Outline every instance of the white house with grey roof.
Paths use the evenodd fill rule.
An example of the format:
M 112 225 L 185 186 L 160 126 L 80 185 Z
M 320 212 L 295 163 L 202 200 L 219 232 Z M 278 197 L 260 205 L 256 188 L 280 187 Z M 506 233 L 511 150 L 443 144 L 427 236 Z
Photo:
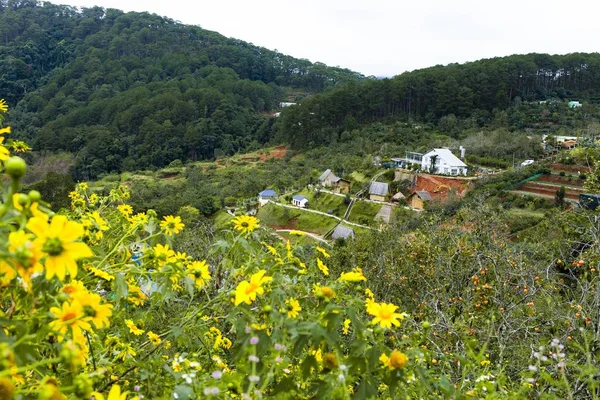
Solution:
M 404 168 L 409 168 L 413 165 L 418 165 L 420 170 L 434 174 L 453 175 L 467 175 L 468 169 L 466 164 L 452 153 L 449 149 L 443 148 L 438 148 L 423 154 L 412 152 L 407 152 L 404 158 L 392 158 L 393 166 Z M 464 156 L 464 148 L 461 148 L 461 156 Z
M 434 149 L 424 154 L 422 158 L 421 169 L 435 174 L 454 175 L 467 175 L 467 165 L 457 157 L 448 149 L 441 148 L 443 149 Z

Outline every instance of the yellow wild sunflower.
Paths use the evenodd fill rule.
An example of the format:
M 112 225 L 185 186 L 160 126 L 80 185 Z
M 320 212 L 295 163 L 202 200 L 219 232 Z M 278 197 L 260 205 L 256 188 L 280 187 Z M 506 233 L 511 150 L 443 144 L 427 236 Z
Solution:
M 299 313 L 302 309 L 297 299 L 293 298 L 291 298 L 287 300 L 286 299 L 285 303 L 287 307 L 287 313 L 288 317 L 293 318 L 297 318 Z
M 129 392 L 121 392 L 121 389 L 119 385 L 113 385 L 107 397 L 106 398 L 103 394 L 96 392 L 92 392 L 92 397 L 96 400 L 127 400 L 127 396 Z
M 150 342 L 155 346 L 161 343 L 162 341 L 158 335 L 153 332 L 149 331 L 147 332 L 147 336 Z
M 72 280 L 68 283 L 63 285 L 61 289 L 62 292 L 66 294 L 71 298 L 75 298 L 78 294 L 83 293 L 87 293 L 87 289 L 81 281 L 77 280 Z
M 195 261 L 188 265 L 186 272 L 187 276 L 194 281 L 197 288 L 200 289 L 205 285 L 206 281 L 210 280 L 211 278 L 209 271 L 209 267 L 205 260 L 201 261 Z
M 130 332 L 135 335 L 138 336 L 142 335 L 145 331 L 137 327 L 134 322 L 130 319 L 126 319 L 128 320 L 125 320 L 126 325 L 129 329 Z
M 391 303 L 372 303 L 367 306 L 367 312 L 375 317 L 371 323 L 376 325 L 377 323 L 383 328 L 391 328 L 393 325 L 397 327 L 400 325 L 399 319 L 403 320 L 406 315 L 395 312 L 399 307 Z
M 345 336 L 346 335 L 349 333 L 350 323 L 351 325 L 351 320 L 349 319 L 345 319 L 343 324 L 343 328 L 342 332 Z
M 165 231 L 168 236 L 172 236 L 179 233 L 185 226 L 182 222 L 180 216 L 173 216 L 169 215 L 164 217 L 160 224 L 160 228 Z
M 339 279 L 342 281 L 347 282 L 356 282 L 365 281 L 367 280 L 365 276 L 364 276 L 361 268 L 357 267 L 356 267 L 350 272 L 348 272 L 342 273 Z
M 132 206 L 128 204 L 121 204 L 117 206 L 117 210 L 125 217 L 128 218 L 133 212 Z
M 330 258 L 330 254 L 327 253 L 326 250 L 318 246 L 314 248 L 316 250 L 324 256 L 322 257 L 329 258 Z
M 127 282 L 128 288 L 128 296 L 127 300 L 131 303 L 137 306 L 142 306 L 147 299 L 146 293 L 145 295 L 138 286 L 128 283 Z
M 2 144 L 5 138 L 0 136 L 0 161 L 6 161 L 10 157 L 10 153 L 8 149 Z
M 386 366 L 391 370 L 396 369 L 404 369 L 408 361 L 408 357 L 403 353 L 399 351 L 394 349 L 389 357 L 384 353 L 380 356 L 379 360 Z
M 0 112 L 5 113 L 3 112 L 7 112 L 8 108 L 8 106 L 5 99 L 0 99 Z
M 168 244 L 166 245 L 157 244 L 153 249 L 154 256 L 160 266 L 164 265 L 171 262 L 177 262 L 176 254 L 174 250 L 170 248 Z
M 31 150 L 30 146 L 24 142 L 19 140 L 13 140 L 9 142 L 9 144 L 16 153 L 23 153 Z
M 105 280 L 110 281 L 114 280 L 115 278 L 114 276 L 104 271 L 94 267 L 90 265 L 85 268 L 89 271 L 95 276 Z
M 239 216 L 233 219 L 232 221 L 234 228 L 241 233 L 249 233 L 255 231 L 259 226 L 259 220 L 255 217 L 251 216 L 247 216 Z
M 327 266 L 322 262 L 320 258 L 317 258 L 317 265 L 320 271 L 326 276 L 330 275 L 329 274 L 329 271 Z
M 264 276 L 266 272 L 265 270 L 260 270 L 251 276 L 250 282 L 246 281 L 242 281 L 237 287 L 235 293 L 235 299 L 234 304 L 237 306 L 243 302 L 247 304 L 251 304 L 256 298 L 258 294 L 264 294 L 264 289 L 262 285 L 271 281 L 273 277 Z
M 49 225 L 45 217 L 35 217 L 30 219 L 26 226 L 36 237 L 34 241 L 34 246 L 45 255 L 46 278 L 50 279 L 56 275 L 63 282 L 68 271 L 71 277 L 76 277 L 78 269 L 77 263 L 77 259 L 92 257 L 93 253 L 85 243 L 76 241 L 83 236 L 84 230 L 81 224 L 68 220 L 66 216 L 60 215 L 55 215 Z
M 86 316 L 82 305 L 76 301 L 71 302 L 64 302 L 61 307 L 53 307 L 49 310 L 56 318 L 48 324 L 52 330 L 62 334 L 58 338 L 59 342 L 63 341 L 64 337 L 70 329 L 72 332 L 74 342 L 81 343 L 85 342 L 83 332 L 91 329 L 89 322 L 85 320 Z
M 101 296 L 95 293 L 85 292 L 78 292 L 73 298 L 80 303 L 83 307 L 86 319 L 92 322 L 97 329 L 107 328 L 110 324 L 109 318 L 112 314 L 112 310 L 113 306 L 110 304 L 102 304 L 102 300 Z

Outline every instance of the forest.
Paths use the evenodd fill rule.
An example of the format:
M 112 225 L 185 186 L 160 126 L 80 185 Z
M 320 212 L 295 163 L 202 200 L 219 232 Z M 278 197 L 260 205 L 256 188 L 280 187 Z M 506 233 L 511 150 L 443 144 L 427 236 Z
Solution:
M 209 159 L 259 147 L 270 139 L 272 120 L 266 115 L 287 98 L 291 89 L 300 97 L 326 90 L 349 81 L 365 79 L 359 73 L 297 59 L 213 32 L 147 13 L 124 13 L 118 10 L 95 7 L 82 9 L 32 1 L 4 1 L 0 3 L 0 91 L 10 106 L 16 106 L 11 114 L 16 136 L 26 140 L 40 151 L 66 151 L 78 154 L 72 176 L 77 179 L 92 179 L 103 173 L 165 166 L 175 159 L 186 160 Z
M 329 92 L 307 99 L 299 106 L 289 110 L 282 115 L 281 127 L 284 138 L 297 148 L 306 148 L 326 142 L 330 136 L 361 124 L 368 124 L 378 121 L 410 120 L 433 123 L 441 122 L 442 118 L 471 119 L 480 127 L 489 125 L 496 115 L 518 103 L 526 103 L 553 100 L 581 100 L 593 105 L 599 101 L 600 73 L 600 54 L 573 53 L 568 55 L 528 54 L 481 60 L 474 62 L 433 67 L 404 73 L 391 79 L 352 82 Z

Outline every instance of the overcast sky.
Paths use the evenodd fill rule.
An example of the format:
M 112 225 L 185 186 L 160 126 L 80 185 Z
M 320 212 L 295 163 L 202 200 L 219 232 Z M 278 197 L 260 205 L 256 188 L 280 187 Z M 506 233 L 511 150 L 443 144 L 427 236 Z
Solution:
M 597 21 L 600 4 L 597 0 L 583 0 L 572 2 L 561 0 L 509 0 L 497 1 L 475 0 L 279 0 L 160 0 L 51 0 L 55 3 L 87 7 L 96 5 L 128 11 L 146 11 L 211 30 L 296 57 L 348 68 L 367 75 L 392 76 L 415 69 L 441 64 L 470 61 L 497 56 L 535 52 L 558 54 L 599 51 L 600 25 Z

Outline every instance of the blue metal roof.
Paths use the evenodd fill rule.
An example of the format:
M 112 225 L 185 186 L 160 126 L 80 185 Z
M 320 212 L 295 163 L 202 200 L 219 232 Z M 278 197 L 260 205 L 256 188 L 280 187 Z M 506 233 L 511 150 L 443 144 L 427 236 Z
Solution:
M 293 199 L 298 201 L 307 200 L 304 196 L 299 195 L 295 195 L 294 194 Z
M 277 197 L 277 195 L 275 191 L 271 189 L 267 189 L 259 193 L 259 196 L 264 197 Z

